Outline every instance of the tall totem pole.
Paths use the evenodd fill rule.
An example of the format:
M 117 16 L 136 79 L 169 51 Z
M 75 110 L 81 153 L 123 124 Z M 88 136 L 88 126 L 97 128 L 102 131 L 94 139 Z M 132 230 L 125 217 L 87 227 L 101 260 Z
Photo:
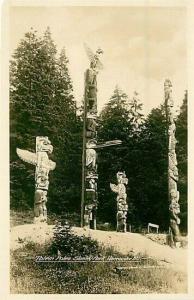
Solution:
M 47 222 L 47 210 L 46 206 L 47 198 L 47 193 L 49 185 L 49 171 L 54 170 L 57 164 L 48 158 L 48 154 L 51 154 L 53 150 L 53 146 L 52 146 L 50 141 L 47 137 L 37 136 L 36 139 L 36 153 L 35 153 L 17 148 L 17 154 L 23 161 L 27 162 L 36 166 L 35 177 L 35 184 L 34 207 L 34 223 Z
M 179 197 L 179 191 L 177 190 L 178 174 L 177 162 L 176 153 L 176 145 L 177 141 L 175 136 L 176 126 L 174 119 L 174 112 L 173 114 L 174 102 L 172 96 L 172 86 L 171 81 L 167 79 L 164 84 L 165 102 L 166 116 L 167 120 L 168 136 L 168 186 L 169 208 L 170 221 L 171 237 L 172 246 L 176 246 L 176 242 L 179 242 L 181 239 L 179 228 L 180 220 L 179 216 L 180 212 Z
M 98 70 L 102 68 L 102 65 L 98 57 L 104 52 L 100 49 L 98 49 L 95 55 L 85 44 L 85 48 L 90 60 L 90 68 L 86 70 L 85 75 L 85 83 L 84 106 L 84 117 L 83 140 L 82 167 L 82 189 L 81 212 L 81 226 L 91 227 L 96 228 L 96 221 L 97 199 L 97 181 L 98 177 L 97 170 L 97 154 L 95 149 L 97 144 L 97 82 L 97 78 Z
M 97 190 L 97 182 L 98 178 L 97 169 L 97 149 L 121 144 L 120 140 L 109 141 L 104 143 L 97 143 L 97 75 L 99 71 L 104 68 L 98 57 L 104 52 L 100 48 L 96 51 L 95 55 L 92 51 L 86 44 L 85 49 L 90 60 L 90 68 L 86 70 L 85 75 L 85 82 L 84 105 L 84 113 L 83 136 L 83 142 L 82 165 L 82 186 L 81 209 L 81 227 L 86 227 L 96 229 L 96 216 L 98 199 Z

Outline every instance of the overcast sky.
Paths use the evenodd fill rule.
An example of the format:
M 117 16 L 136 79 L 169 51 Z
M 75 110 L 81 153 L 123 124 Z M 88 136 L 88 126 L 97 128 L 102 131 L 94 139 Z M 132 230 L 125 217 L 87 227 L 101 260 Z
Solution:
M 65 46 L 67 55 L 70 61 L 69 68 L 73 84 L 75 98 L 79 101 L 82 99 L 84 91 L 84 71 L 90 65 L 84 49 L 83 44 L 85 42 L 95 51 L 99 46 L 105 51 L 101 59 L 105 69 L 99 73 L 98 80 L 98 108 L 100 110 L 110 97 L 116 85 L 123 89 L 132 98 L 134 90 L 139 93 L 139 97 L 144 105 L 144 112 L 147 113 L 154 107 L 156 107 L 163 102 L 163 87 L 164 81 L 167 77 L 172 81 L 174 100 L 177 108 L 182 102 L 185 89 L 187 89 L 187 66 L 186 57 L 187 53 L 186 36 L 186 9 L 182 7 L 157 7 L 153 8 L 149 7 L 103 7 L 12 7 L 10 10 L 10 56 L 27 31 L 32 27 L 42 34 L 49 25 L 54 40 L 59 51 Z

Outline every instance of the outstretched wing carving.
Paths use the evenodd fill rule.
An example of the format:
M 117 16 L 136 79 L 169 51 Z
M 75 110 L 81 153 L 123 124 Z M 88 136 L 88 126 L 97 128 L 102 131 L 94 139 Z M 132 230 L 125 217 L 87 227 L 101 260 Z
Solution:
M 90 61 L 91 62 L 95 60 L 96 60 L 96 68 L 100 70 L 104 69 L 103 68 L 103 65 L 99 59 L 97 55 L 98 51 L 96 54 L 90 49 L 86 43 L 84 43 L 84 47 L 87 55 Z
M 88 57 L 91 62 L 93 60 L 95 55 L 91 49 L 90 49 L 86 43 L 84 43 L 84 47 Z
M 120 140 L 111 140 L 113 141 L 108 141 L 104 143 L 99 143 L 93 148 L 104 148 L 105 147 L 118 145 L 122 144 L 122 141 Z
M 37 157 L 36 153 L 30 152 L 30 151 L 17 148 L 16 151 L 20 159 L 21 159 L 25 162 L 35 165 L 37 165 Z
M 49 160 L 49 168 L 50 170 L 54 170 L 56 167 L 56 163 L 51 160 Z
M 113 192 L 118 193 L 119 192 L 118 187 L 117 185 L 110 183 L 110 187 Z

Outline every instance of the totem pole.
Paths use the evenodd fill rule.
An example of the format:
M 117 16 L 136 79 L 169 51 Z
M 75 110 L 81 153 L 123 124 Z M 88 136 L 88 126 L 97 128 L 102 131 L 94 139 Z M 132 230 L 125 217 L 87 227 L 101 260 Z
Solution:
M 173 246 L 176 246 L 176 242 L 180 242 L 181 238 L 179 229 L 180 219 L 178 215 L 180 214 L 179 195 L 179 191 L 177 190 L 178 174 L 177 162 L 176 153 L 176 145 L 177 141 L 175 137 L 176 125 L 175 126 L 174 115 L 173 110 L 174 102 L 172 98 L 172 86 L 171 81 L 167 79 L 164 84 L 165 102 L 166 116 L 167 120 L 168 134 L 168 186 L 169 208 L 170 221 L 171 237 L 171 242 Z
M 100 48 L 96 51 L 95 55 L 90 48 L 85 44 L 85 49 L 88 56 L 90 60 L 90 68 L 86 70 L 85 75 L 85 83 L 84 106 L 84 113 L 83 136 L 83 142 L 82 165 L 82 188 L 81 211 L 81 227 L 86 227 L 96 229 L 96 216 L 98 199 L 97 198 L 97 182 L 98 178 L 97 169 L 97 154 L 96 149 L 122 144 L 120 140 L 109 141 L 102 144 L 97 143 L 97 75 L 99 71 L 104 68 L 98 57 L 104 52 Z
M 125 172 L 118 172 L 117 175 L 117 180 L 118 184 L 117 185 L 110 183 L 110 187 L 113 192 L 117 193 L 117 231 L 120 232 L 126 232 L 126 224 L 128 208 L 127 201 L 126 186 L 128 183 L 128 179 L 126 176 Z
M 35 175 L 35 184 L 34 207 L 34 223 L 47 222 L 47 210 L 46 206 L 47 198 L 47 193 L 49 185 L 49 171 L 54 170 L 57 164 L 48 158 L 48 153 L 51 154 L 53 150 L 53 147 L 48 137 L 44 137 L 38 136 L 36 139 L 36 153 L 35 153 L 17 148 L 17 154 L 23 161 L 27 162 L 36 166 Z
M 90 60 L 90 68 L 86 70 L 85 75 L 85 84 L 84 107 L 84 117 L 83 140 L 82 169 L 82 191 L 81 214 L 81 226 L 83 226 L 96 228 L 96 221 L 97 199 L 97 181 L 98 177 L 97 170 L 97 154 L 95 148 L 97 143 L 96 139 L 97 135 L 97 78 L 98 70 L 102 68 L 102 65 L 98 57 L 104 52 L 100 49 L 98 49 L 95 55 L 85 44 L 85 48 Z

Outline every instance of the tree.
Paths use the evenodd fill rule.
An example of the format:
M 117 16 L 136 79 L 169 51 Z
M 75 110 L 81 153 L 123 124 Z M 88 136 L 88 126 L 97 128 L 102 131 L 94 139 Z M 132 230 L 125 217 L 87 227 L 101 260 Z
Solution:
M 168 210 L 169 206 L 168 199 L 168 172 L 167 174 L 168 166 L 168 138 L 166 128 L 166 119 L 164 107 L 162 105 L 160 108 L 152 109 L 151 113 L 147 117 L 143 128 L 140 135 L 139 144 L 140 155 L 138 162 L 139 171 L 138 172 L 139 176 L 135 179 L 138 180 L 137 188 L 138 187 L 135 204 L 138 212 L 138 217 L 145 226 L 149 222 L 159 224 L 161 229 L 168 229 L 169 223 L 169 215 Z
M 73 95 L 73 89 L 71 80 L 68 71 L 68 60 L 63 49 L 58 59 L 57 56 L 57 50 L 51 36 L 50 30 L 48 27 L 43 36 L 38 38 L 36 31 L 32 30 L 24 36 L 14 54 L 10 66 L 10 100 L 11 122 L 10 126 L 11 136 L 11 206 L 15 208 L 28 206 L 32 207 L 33 203 L 34 185 L 34 167 L 26 166 L 16 155 L 16 147 L 26 149 L 31 151 L 35 150 L 35 137 L 38 135 L 48 136 L 54 147 L 52 158 L 57 164 L 56 170 L 50 173 L 50 183 L 48 208 L 56 212 L 68 210 L 68 206 L 73 207 L 77 205 L 78 201 L 78 188 L 70 193 L 69 190 L 75 187 L 79 179 L 73 183 L 69 178 L 75 174 L 79 177 L 81 160 L 81 131 L 80 121 L 76 115 L 76 107 Z M 74 140 L 74 136 L 79 137 Z M 72 205 L 72 201 L 76 202 Z M 69 197 L 70 194 L 74 196 Z
M 102 112 L 100 116 L 101 120 L 101 125 L 98 132 L 98 136 L 104 140 L 121 139 L 123 143 L 119 147 L 103 149 L 99 155 L 99 190 L 99 205 L 98 214 L 100 219 L 115 223 L 116 217 L 116 206 L 115 195 L 110 193 L 109 183 L 116 181 L 116 172 L 124 170 L 129 180 L 127 189 L 129 209 L 128 216 L 128 223 L 134 227 L 133 229 L 140 227 L 147 227 L 148 222 L 159 224 L 161 230 L 168 230 L 169 224 L 168 182 L 168 141 L 166 117 L 164 106 L 158 108 L 154 108 L 145 119 L 142 112 L 142 104 L 135 96 L 130 103 L 125 93 L 116 88 L 112 96 Z
M 76 104 L 74 99 L 72 82 L 69 74 L 68 65 L 69 61 L 66 55 L 65 49 L 63 48 L 56 62 L 56 72 L 55 97 L 51 106 L 50 107 L 50 113 L 52 116 L 53 122 L 51 123 L 50 130 L 53 137 L 53 142 L 56 148 L 55 151 L 55 158 L 58 167 L 53 176 L 53 186 L 50 192 L 53 201 L 49 203 L 49 207 L 53 210 L 60 213 L 62 208 L 63 212 L 75 211 L 79 212 L 80 206 L 81 182 L 81 153 L 82 123 L 80 119 L 76 114 Z
M 129 209 L 128 214 L 128 223 L 135 228 L 147 226 L 148 221 L 159 224 L 161 229 L 167 229 L 169 224 L 168 213 L 168 198 L 167 153 L 166 117 L 163 107 L 152 110 L 144 121 L 142 110 L 142 104 L 134 99 L 129 104 L 127 98 L 123 92 L 116 89 L 110 100 L 101 114 L 101 125 L 98 136 L 105 140 L 118 138 L 122 140 L 122 145 L 117 148 L 104 149 L 100 152 L 99 169 L 99 216 L 104 220 L 115 223 L 116 205 L 115 196 L 111 194 L 108 184 L 116 179 L 116 173 L 120 170 L 125 170 L 127 176 L 129 180 L 127 189 Z M 134 119 L 134 109 L 136 113 Z
M 137 98 L 138 94 L 135 90 L 132 100 L 129 102 L 130 110 L 129 108 L 129 113 L 130 123 L 131 123 L 133 127 L 134 133 L 138 131 L 139 131 L 140 128 L 144 121 L 144 116 L 142 112 L 142 109 L 143 103 L 140 102 L 140 99 Z
M 135 146 L 133 136 L 133 124 L 130 120 L 130 109 L 128 97 L 122 90 L 116 87 L 112 96 L 100 115 L 100 126 L 98 132 L 98 138 L 105 141 L 117 139 L 122 140 L 122 145 L 120 146 L 102 149 L 99 155 L 99 190 L 99 207 L 98 214 L 101 219 L 114 223 L 116 222 L 116 206 L 115 195 L 110 192 L 110 182 L 116 182 L 116 173 L 119 171 L 125 171 L 127 176 L 129 179 L 129 184 L 127 188 L 128 196 L 129 194 L 129 188 L 131 185 L 131 172 L 130 163 L 133 158 L 129 159 L 129 154 Z M 134 207 L 133 202 L 130 197 L 129 202 L 129 210 L 128 217 L 132 219 L 134 215 Z
M 20 147 L 29 150 L 35 149 L 35 136 L 39 134 L 37 131 L 39 131 L 42 119 L 43 109 L 41 109 L 41 105 L 44 107 L 42 96 L 42 92 L 40 86 L 42 71 L 40 64 L 43 58 L 42 51 L 42 41 L 37 36 L 35 31 L 31 30 L 30 32 L 25 34 L 25 38 L 21 40 L 21 41 L 13 56 L 10 66 L 10 126 L 11 136 L 10 134 L 11 142 L 10 152 L 11 160 L 11 206 L 15 207 L 32 205 L 32 197 L 34 189 L 34 169 L 31 167 L 26 168 L 25 164 L 18 159 L 16 153 L 16 147 Z M 37 122 L 34 122 L 33 117 L 36 117 Z

